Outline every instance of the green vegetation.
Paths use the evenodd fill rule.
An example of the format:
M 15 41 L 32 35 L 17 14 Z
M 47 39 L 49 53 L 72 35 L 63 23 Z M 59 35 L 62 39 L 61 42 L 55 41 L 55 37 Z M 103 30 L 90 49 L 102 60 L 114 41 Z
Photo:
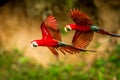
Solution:
M 118 0 L 114 0 L 114 2 L 106 0 L 1 0 L 0 2 L 5 1 L 7 2 L 0 3 L 0 10 L 1 8 L 0 17 L 0 24 L 1 22 L 0 29 L 0 76 L 0 80 L 120 80 L 120 45 L 116 45 L 113 51 L 111 52 L 108 50 L 106 50 L 105 55 L 109 55 L 107 57 L 105 56 L 97 58 L 90 67 L 86 67 L 88 66 L 85 62 L 81 62 L 75 65 L 66 64 L 62 62 L 57 63 L 48 65 L 48 68 L 45 68 L 38 64 L 31 62 L 31 60 L 30 59 L 23 56 L 24 51 L 21 51 L 16 48 L 10 51 L 5 50 L 1 48 L 4 44 L 4 46 L 9 46 L 9 42 L 15 43 L 20 46 L 23 47 L 19 43 L 23 44 L 27 39 L 27 41 L 33 38 L 34 35 L 30 35 L 36 31 L 38 25 L 38 21 L 37 23 L 35 19 L 42 20 L 42 17 L 52 14 L 55 16 L 58 22 L 60 21 L 59 25 L 62 33 L 63 35 L 67 35 L 63 28 L 65 24 L 70 23 L 69 19 L 70 20 L 72 21 L 68 15 L 67 11 L 71 8 L 78 8 L 88 14 L 93 22 L 95 24 L 105 29 L 111 30 L 111 32 L 114 32 L 119 33 L 119 13 L 119 5 L 120 7 Z M 96 42 L 94 46 L 96 48 L 100 47 L 102 43 Z M 114 44 L 115 43 L 111 44 L 111 41 L 109 41 L 112 46 L 113 48 Z M 99 38 L 102 38 L 97 36 L 96 38 L 101 39 Z M 113 30 L 113 24 L 115 28 Z M 42 22 L 40 21 L 39 25 Z M 108 46 L 108 48 L 111 47 L 111 46 Z M 16 43 L 18 40 L 18 44 Z M 33 20 L 30 19 L 33 18 Z M 31 32 L 31 34 L 28 33 Z M 24 34 L 19 34 L 22 33 Z
M 22 55 L 23 52 L 22 52 L 17 49 L 12 50 L 14 51 L 6 51 L 1 49 L 0 52 L 0 80 L 120 80 L 120 55 L 119 57 L 120 49 L 120 45 L 117 45 L 113 51 L 114 52 L 109 53 L 109 57 L 106 59 L 100 58 L 96 60 L 95 61 L 89 69 L 87 70 L 84 69 L 84 67 L 88 66 L 83 62 L 82 62 L 76 65 L 69 65 L 71 64 L 66 65 L 63 63 L 62 62 L 54 64 L 48 65 L 50 66 L 46 69 L 44 68 L 40 65 L 30 62 L 31 61 L 23 56 Z

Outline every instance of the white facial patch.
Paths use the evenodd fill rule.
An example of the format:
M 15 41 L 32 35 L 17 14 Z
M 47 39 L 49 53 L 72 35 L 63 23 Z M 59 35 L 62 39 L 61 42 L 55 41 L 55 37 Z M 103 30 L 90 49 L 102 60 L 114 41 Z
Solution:
M 31 43 L 31 47 L 37 47 L 38 45 L 35 41 Z
M 64 29 L 66 32 L 71 30 L 71 29 L 70 25 L 66 25 L 66 27 Z

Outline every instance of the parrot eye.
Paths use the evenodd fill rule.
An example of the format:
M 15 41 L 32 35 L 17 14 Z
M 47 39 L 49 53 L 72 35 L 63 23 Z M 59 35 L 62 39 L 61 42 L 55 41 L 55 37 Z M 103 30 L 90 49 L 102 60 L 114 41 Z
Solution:
M 31 47 L 38 47 L 38 44 L 35 42 L 31 42 Z

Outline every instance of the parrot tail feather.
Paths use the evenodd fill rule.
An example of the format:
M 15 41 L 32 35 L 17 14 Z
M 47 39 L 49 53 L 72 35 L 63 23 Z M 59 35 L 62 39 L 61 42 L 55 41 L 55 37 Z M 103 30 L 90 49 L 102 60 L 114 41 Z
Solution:
M 96 32 L 99 33 L 111 36 L 116 37 L 120 37 L 120 34 L 114 34 L 106 31 L 95 26 L 91 26 L 91 30 Z
M 102 30 L 104 29 L 99 29 L 99 33 L 109 35 L 115 37 L 120 37 L 120 34 L 115 34 Z

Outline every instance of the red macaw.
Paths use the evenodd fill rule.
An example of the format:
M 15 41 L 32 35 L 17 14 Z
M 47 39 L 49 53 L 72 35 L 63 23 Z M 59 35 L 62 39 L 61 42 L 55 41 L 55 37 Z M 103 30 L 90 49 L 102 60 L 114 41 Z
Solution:
M 66 32 L 72 30 L 76 30 L 76 31 L 73 38 L 72 43 L 72 45 L 78 48 L 83 48 L 83 49 L 87 47 L 92 40 L 93 38 L 94 32 L 96 32 L 102 34 L 108 35 L 116 37 L 120 37 L 120 35 L 111 33 L 104 30 L 100 28 L 96 27 L 87 15 L 87 14 L 84 13 L 77 9 L 71 9 L 69 12 L 69 14 L 72 19 L 75 23 L 76 24 L 72 23 L 74 24 L 67 24 L 64 28 Z
M 43 21 L 40 28 L 41 28 L 42 34 L 42 39 L 38 40 L 34 40 L 31 42 L 31 46 L 33 47 L 44 46 L 48 47 L 53 54 L 57 57 L 58 57 L 58 53 L 57 50 L 61 51 L 64 55 L 65 53 L 66 52 L 71 53 L 71 54 L 80 52 L 81 51 L 94 51 L 92 50 L 86 50 L 77 48 L 67 44 L 61 41 L 61 38 L 59 29 L 57 28 L 57 24 L 56 19 L 52 16 L 50 16 L 46 18 L 45 21 Z

